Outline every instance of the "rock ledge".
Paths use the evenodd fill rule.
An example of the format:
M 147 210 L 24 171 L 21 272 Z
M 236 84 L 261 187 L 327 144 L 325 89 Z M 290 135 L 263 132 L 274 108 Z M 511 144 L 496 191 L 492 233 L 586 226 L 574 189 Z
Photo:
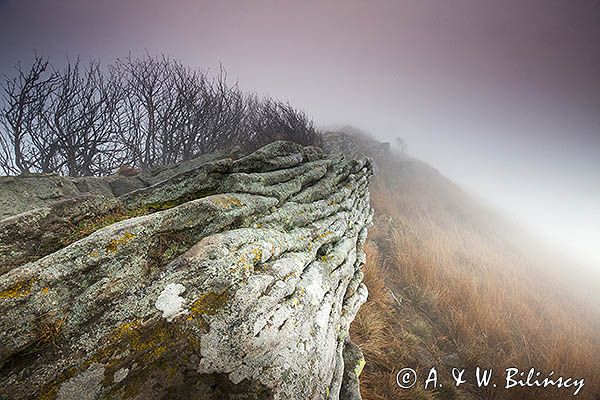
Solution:
M 362 249 L 372 217 L 367 184 L 374 168 L 369 159 L 346 160 L 341 156 L 326 156 L 320 149 L 277 141 L 241 159 L 209 161 L 154 184 L 116 197 L 97 194 L 81 194 L 0 220 L 0 395 L 8 399 L 339 399 L 359 399 L 356 364 L 362 363 L 360 352 L 348 340 L 349 325 L 367 296 L 361 269 L 365 257 Z

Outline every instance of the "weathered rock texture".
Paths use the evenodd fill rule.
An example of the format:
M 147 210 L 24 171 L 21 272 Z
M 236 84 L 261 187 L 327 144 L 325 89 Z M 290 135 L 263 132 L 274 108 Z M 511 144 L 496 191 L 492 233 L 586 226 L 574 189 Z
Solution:
M 9 399 L 339 399 L 359 399 L 357 377 L 364 362 L 359 350 L 347 340 L 349 325 L 367 295 L 360 268 L 364 261 L 362 248 L 372 216 L 367 185 L 373 166 L 368 159 L 349 161 L 340 156 L 327 156 L 319 149 L 278 141 L 238 160 L 224 159 L 193 166 L 165 180 L 119 196 L 80 193 L 0 221 L 0 396 Z
M 63 177 L 56 174 L 28 174 L 16 176 L 0 176 L 0 220 L 4 218 L 38 208 L 51 205 L 61 200 L 71 199 L 76 196 L 89 193 L 102 195 L 106 197 L 115 197 L 139 189 L 147 187 L 186 171 L 192 170 L 205 163 L 221 159 L 231 155 L 235 156 L 240 151 L 238 147 L 201 156 L 179 164 L 160 167 L 132 176 L 123 176 L 118 174 L 107 177 L 87 177 L 77 178 Z

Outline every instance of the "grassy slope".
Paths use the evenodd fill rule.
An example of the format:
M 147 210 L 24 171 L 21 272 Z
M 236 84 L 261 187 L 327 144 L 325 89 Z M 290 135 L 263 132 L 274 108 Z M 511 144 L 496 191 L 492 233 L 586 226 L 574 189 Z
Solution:
M 367 247 L 368 259 L 365 269 L 365 278 L 370 294 L 352 326 L 351 337 L 364 351 L 367 363 L 360 380 L 364 399 L 464 399 L 483 398 L 506 399 L 549 399 L 570 398 L 573 392 L 569 389 L 519 390 L 477 389 L 466 384 L 455 389 L 450 374 L 452 366 L 492 368 L 500 374 L 509 366 L 527 370 L 532 367 L 542 371 L 542 379 L 551 369 L 564 376 L 586 377 L 586 385 L 577 398 L 595 398 L 600 391 L 598 379 L 600 372 L 600 337 L 597 321 L 577 302 L 567 297 L 559 285 L 523 252 L 510 236 L 511 228 L 430 167 L 418 161 L 396 157 L 378 161 L 380 170 L 372 187 L 372 199 L 376 212 L 375 225 L 370 231 Z M 422 373 L 433 366 L 437 366 L 443 387 L 436 391 L 423 389 L 423 381 L 410 390 L 399 389 L 395 383 L 396 372 L 403 367 L 415 368 Z

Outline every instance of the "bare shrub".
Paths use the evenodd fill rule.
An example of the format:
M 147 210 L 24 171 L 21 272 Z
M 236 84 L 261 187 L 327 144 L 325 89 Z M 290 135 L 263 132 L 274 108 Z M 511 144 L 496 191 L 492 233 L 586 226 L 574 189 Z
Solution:
M 103 175 L 113 173 L 121 164 L 144 170 L 160 165 L 172 164 L 223 148 L 238 145 L 247 150 L 252 150 L 275 140 L 290 140 L 306 145 L 321 145 L 321 136 L 308 116 L 286 103 L 241 92 L 237 84 L 229 84 L 223 66 L 214 77 L 167 57 L 146 55 L 140 58 L 128 57 L 119 59 L 104 69 L 96 60 L 85 66 L 77 59 L 58 71 L 37 55 L 29 70 L 25 70 L 17 63 L 16 77 L 5 77 L 0 86 L 3 95 L 0 111 L 0 167 L 6 175 L 33 172 L 55 172 L 70 176 Z

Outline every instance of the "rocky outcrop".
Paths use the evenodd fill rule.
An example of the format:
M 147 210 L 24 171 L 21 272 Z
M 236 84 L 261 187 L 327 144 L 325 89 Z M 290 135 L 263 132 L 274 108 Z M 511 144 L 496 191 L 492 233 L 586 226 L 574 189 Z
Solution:
M 351 158 L 373 157 L 374 158 L 388 158 L 390 154 L 390 143 L 386 142 L 380 142 L 374 139 L 357 129 L 347 126 L 338 131 L 328 132 L 324 135 L 323 147 L 327 153 L 340 153 L 345 154 Z
M 229 156 L 236 156 L 241 150 L 237 147 L 201 156 L 178 164 L 159 167 L 138 174 L 130 175 L 117 174 L 106 177 L 85 177 L 77 178 L 65 177 L 54 174 L 25 174 L 17 176 L 0 176 L 0 220 L 21 213 L 38 208 L 50 206 L 61 200 L 68 200 L 74 197 L 86 194 L 94 194 L 106 197 L 116 197 L 135 190 L 148 187 L 181 173 L 192 170 L 204 164 L 225 158 Z
M 0 397 L 11 399 L 320 399 L 359 399 L 357 379 L 364 362 L 359 350 L 348 341 L 348 328 L 368 292 L 362 282 L 363 246 L 372 215 L 369 203 L 368 181 L 373 167 L 369 159 L 347 160 L 340 156 L 327 156 L 319 149 L 278 141 L 238 160 L 226 159 L 205 162 L 165 175 L 166 179 L 121 195 L 80 192 L 0 221 Z

